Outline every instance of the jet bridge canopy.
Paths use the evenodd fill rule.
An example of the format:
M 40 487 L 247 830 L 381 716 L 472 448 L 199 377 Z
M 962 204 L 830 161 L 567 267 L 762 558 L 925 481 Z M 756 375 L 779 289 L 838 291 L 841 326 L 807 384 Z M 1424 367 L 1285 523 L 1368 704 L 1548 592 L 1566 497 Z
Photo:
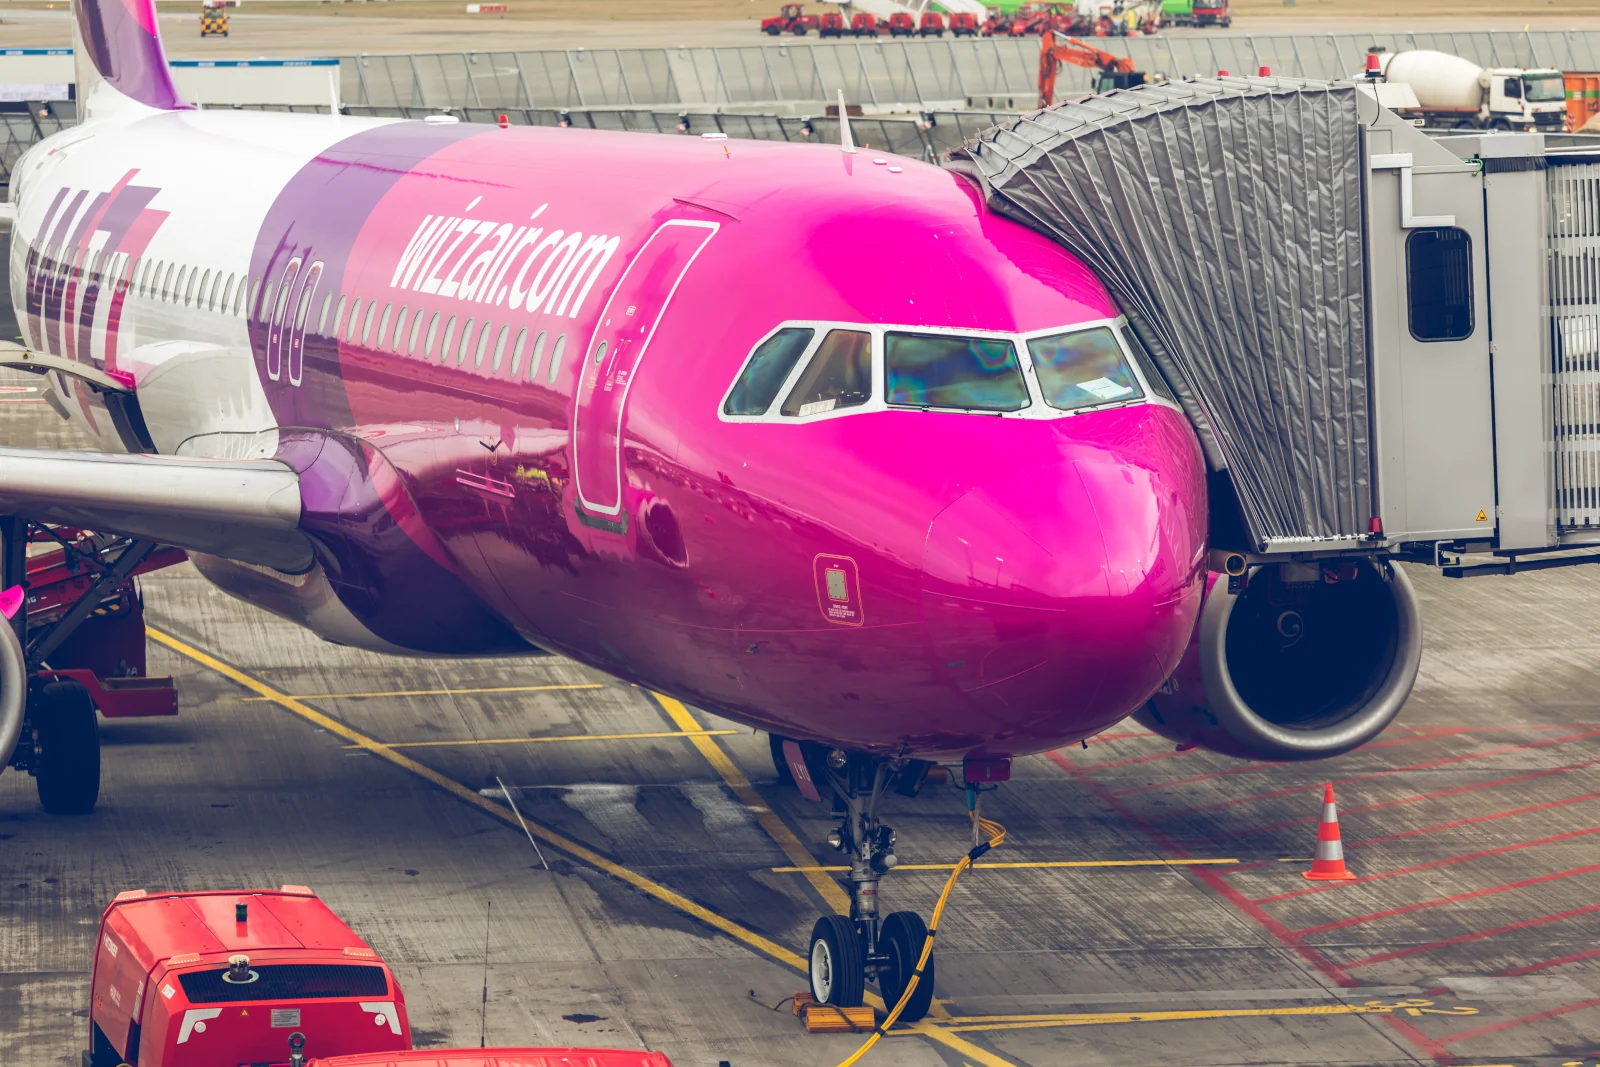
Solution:
M 1226 77 L 1163 83 L 1076 100 L 1025 115 L 989 130 L 953 153 L 953 165 L 979 179 L 992 207 L 1050 235 L 1085 261 L 1110 288 L 1191 417 L 1213 471 L 1227 471 L 1249 543 L 1232 546 L 1258 552 L 1334 549 L 1370 543 L 1375 514 L 1370 352 L 1364 294 L 1367 276 L 1363 238 L 1363 141 L 1358 90 L 1349 83 Z

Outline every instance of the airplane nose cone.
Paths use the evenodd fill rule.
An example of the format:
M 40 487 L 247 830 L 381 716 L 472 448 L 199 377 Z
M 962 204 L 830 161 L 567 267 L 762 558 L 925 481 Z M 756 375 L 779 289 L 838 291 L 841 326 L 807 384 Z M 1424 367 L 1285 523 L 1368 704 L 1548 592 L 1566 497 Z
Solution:
M 1136 708 L 1176 668 L 1198 608 L 1205 520 L 1155 468 L 1109 460 L 1066 461 L 1012 473 L 963 495 L 941 512 L 931 525 L 922 562 L 922 616 L 937 670 L 969 697 L 983 716 L 991 751 L 1033 751 L 1112 724 Z

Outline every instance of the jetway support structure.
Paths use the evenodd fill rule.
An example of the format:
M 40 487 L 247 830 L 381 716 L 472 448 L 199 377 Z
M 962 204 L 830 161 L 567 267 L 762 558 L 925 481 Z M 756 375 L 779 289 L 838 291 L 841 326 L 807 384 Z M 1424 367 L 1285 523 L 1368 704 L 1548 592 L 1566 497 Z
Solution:
M 952 162 L 980 182 L 992 206 L 1045 232 L 1080 255 L 1106 282 L 1192 420 L 1212 470 L 1212 546 L 1260 566 L 1362 556 L 1428 562 L 1457 577 L 1600 561 L 1600 153 L 1550 148 L 1538 134 L 1426 135 L 1353 83 L 1269 78 L 1203 78 L 1085 97 L 1005 122 L 958 149 Z

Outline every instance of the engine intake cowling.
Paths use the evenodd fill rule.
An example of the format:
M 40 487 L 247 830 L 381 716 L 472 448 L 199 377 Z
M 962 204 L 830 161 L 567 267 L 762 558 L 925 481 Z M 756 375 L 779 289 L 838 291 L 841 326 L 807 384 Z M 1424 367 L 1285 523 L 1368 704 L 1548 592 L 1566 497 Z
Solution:
M 1243 591 L 1230 593 L 1228 577 L 1211 572 L 1195 633 L 1177 671 L 1134 718 L 1153 731 L 1180 744 L 1198 746 L 1240 758 L 1283 760 L 1321 759 L 1347 752 L 1371 740 L 1395 718 L 1409 695 L 1419 670 L 1422 636 L 1419 606 L 1408 578 L 1397 565 L 1370 560 L 1267 566 L 1254 568 Z

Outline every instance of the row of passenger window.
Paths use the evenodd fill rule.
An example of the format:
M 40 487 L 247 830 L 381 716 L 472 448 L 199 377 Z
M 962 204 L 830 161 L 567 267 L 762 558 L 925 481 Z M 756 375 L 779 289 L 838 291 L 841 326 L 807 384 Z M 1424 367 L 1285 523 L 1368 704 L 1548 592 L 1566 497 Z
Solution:
M 1058 413 L 1143 399 L 1147 388 L 1170 401 L 1172 396 L 1135 335 L 1119 322 L 1025 337 L 976 336 L 908 329 L 807 325 L 783 326 L 755 348 L 724 401 L 724 416 L 802 418 L 870 405 L 874 400 L 874 340 L 878 337 L 883 371 L 882 406 L 1006 414 L 1021 412 L 1039 402 Z M 1130 366 L 1129 355 L 1138 363 L 1143 380 Z M 1027 363 L 1019 357 L 1018 345 L 1027 350 Z
M 335 306 L 332 291 L 323 295 L 315 333 L 329 337 L 329 318 L 332 311 L 332 335 L 375 350 L 430 359 L 437 353 L 441 364 L 465 366 L 470 355 L 474 369 L 482 369 L 487 358 L 495 375 L 506 365 L 510 377 L 517 377 L 526 354 L 528 381 L 536 381 L 547 345 L 551 354 L 545 374 L 550 385 L 557 380 L 566 345 L 564 332 L 550 342 L 546 331 L 537 332 L 529 352 L 529 330 L 521 329 L 512 340 L 510 326 L 472 317 L 449 316 L 441 325 L 441 314 L 385 303 L 340 295 Z M 75 256 L 66 274 L 97 284 L 125 284 L 135 296 L 240 317 L 254 308 L 262 325 L 291 326 L 284 316 L 294 278 L 287 275 L 274 303 L 271 282 L 262 294 L 260 278 L 249 284 L 245 275 L 166 261 L 153 257 L 131 258 L 125 253 L 100 253 L 88 259 L 82 251 Z M 292 322 L 294 330 L 305 330 L 322 264 L 316 263 L 308 272 Z M 54 271 L 60 269 L 60 258 L 48 257 Z
M 437 358 L 441 365 L 465 366 L 470 356 L 472 368 L 481 370 L 488 361 L 491 373 L 499 375 L 505 366 L 509 377 L 518 378 L 525 354 L 527 380 L 537 381 L 547 344 L 551 355 L 544 375 L 548 384 L 556 383 L 567 342 L 564 332 L 550 341 L 548 331 L 538 330 L 529 349 L 530 330 L 521 327 L 512 340 L 512 325 L 502 323 L 497 330 L 492 320 L 451 314 L 445 319 L 442 313 L 385 302 L 356 297 L 347 310 L 347 297 L 341 294 L 333 314 L 333 335 L 365 348 L 429 360 Z M 327 295 L 321 312 L 317 332 L 325 333 L 332 294 Z M 303 320 L 306 311 L 303 305 L 296 320 Z

